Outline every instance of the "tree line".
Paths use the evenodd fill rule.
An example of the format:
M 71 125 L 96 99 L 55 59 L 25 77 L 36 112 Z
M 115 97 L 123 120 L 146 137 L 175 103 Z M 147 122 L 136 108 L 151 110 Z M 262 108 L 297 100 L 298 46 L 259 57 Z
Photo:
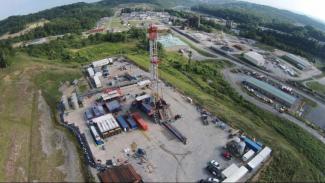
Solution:
M 98 33 L 93 35 L 89 35 L 88 38 L 82 38 L 81 35 L 75 34 L 66 35 L 51 42 L 47 44 L 35 45 L 31 45 L 27 47 L 21 49 L 26 52 L 31 56 L 38 57 L 42 57 L 46 58 L 50 60 L 54 60 L 71 61 L 71 60 L 79 62 L 83 62 L 87 61 L 85 58 L 77 56 L 78 57 L 73 57 L 69 50 L 70 48 L 79 49 L 86 46 L 98 44 L 106 42 L 120 42 L 137 41 L 137 47 L 142 50 L 148 50 L 148 46 L 149 46 L 147 38 L 145 29 L 136 28 L 132 27 L 131 29 L 127 31 L 114 33 L 108 32 L 106 34 L 102 34 Z

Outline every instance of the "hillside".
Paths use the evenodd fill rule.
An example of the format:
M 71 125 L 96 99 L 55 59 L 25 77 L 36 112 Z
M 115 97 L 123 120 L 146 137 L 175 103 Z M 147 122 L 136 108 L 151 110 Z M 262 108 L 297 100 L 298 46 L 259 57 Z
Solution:
M 279 9 L 268 6 L 260 5 L 252 3 L 244 2 L 240 1 L 236 1 L 230 0 L 232 1 L 216 0 L 209 0 L 207 1 L 200 1 L 204 4 L 209 3 L 209 4 L 213 4 L 219 8 L 222 9 L 228 9 L 234 11 L 244 12 L 249 13 L 255 16 L 260 18 L 261 21 L 266 22 L 278 21 L 282 21 L 288 23 L 296 23 L 305 25 L 309 25 L 321 30 L 325 31 L 325 24 L 316 20 L 313 19 L 307 16 L 294 13 L 290 11 L 284 10 Z

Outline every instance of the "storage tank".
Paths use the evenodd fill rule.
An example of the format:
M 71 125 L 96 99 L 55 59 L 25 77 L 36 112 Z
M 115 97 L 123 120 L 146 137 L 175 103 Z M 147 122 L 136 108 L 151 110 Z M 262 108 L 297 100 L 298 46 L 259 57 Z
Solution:
M 74 91 L 74 93 L 72 93 L 71 99 L 72 105 L 75 110 L 78 109 L 79 109 L 78 98 L 77 99 L 77 95 Z
M 235 142 L 240 143 L 240 141 L 241 141 L 239 137 L 235 137 L 234 140 Z
M 239 144 L 239 149 L 238 150 L 241 155 L 243 154 L 246 146 L 246 143 L 243 141 L 241 141 L 237 144 Z
M 61 99 L 61 101 L 63 105 L 65 110 L 70 110 L 70 105 L 69 107 L 68 99 L 66 95 L 63 95 Z

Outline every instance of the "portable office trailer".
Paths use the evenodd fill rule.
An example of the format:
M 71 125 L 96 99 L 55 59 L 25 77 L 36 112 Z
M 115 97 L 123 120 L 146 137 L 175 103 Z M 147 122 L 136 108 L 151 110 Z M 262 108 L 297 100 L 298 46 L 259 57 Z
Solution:
M 149 86 L 151 83 L 151 81 L 149 80 L 144 80 L 139 82 L 138 81 L 137 85 L 142 88 L 145 87 Z
M 231 183 L 242 181 L 239 179 L 241 179 L 247 174 L 248 170 L 246 167 L 242 166 L 234 172 L 233 173 L 233 174 L 222 182 L 227 183 L 227 182 Z
M 99 145 L 104 144 L 103 140 L 101 139 L 95 127 L 94 126 L 90 126 L 90 131 L 93 138 L 96 144 Z
M 121 115 L 117 117 L 117 120 L 119 124 L 123 131 L 125 131 L 125 132 L 129 130 L 129 126 L 122 115 Z
M 93 69 L 94 68 L 88 67 L 90 68 L 87 68 L 88 75 L 91 77 L 92 77 L 96 74 L 95 73 Z
M 261 162 L 262 163 L 264 159 L 264 157 L 258 154 L 254 157 L 254 158 L 247 163 L 247 167 L 249 170 L 253 170 L 257 167 L 260 166 Z
M 269 147 L 265 146 L 267 147 L 263 147 L 265 148 L 261 150 L 259 154 L 260 155 L 264 157 L 264 160 L 268 158 L 269 158 L 270 155 L 272 151 Z
M 92 66 L 95 67 L 101 67 L 105 65 L 108 65 L 110 63 L 109 59 L 106 58 L 104 59 L 92 62 Z
M 98 88 L 102 87 L 102 85 L 98 75 L 95 75 L 93 78 L 94 83 L 96 88 Z
M 255 152 L 254 151 L 250 149 L 250 150 L 243 155 L 242 160 L 246 162 L 247 161 L 252 157 L 254 156 Z

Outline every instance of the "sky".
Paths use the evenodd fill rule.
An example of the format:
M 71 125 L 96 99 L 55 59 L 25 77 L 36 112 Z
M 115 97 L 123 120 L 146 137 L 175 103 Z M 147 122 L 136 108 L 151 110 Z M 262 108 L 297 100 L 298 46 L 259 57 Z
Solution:
M 95 2 L 99 0 L 0 0 L 1 5 L 0 8 L 0 20 L 12 15 L 19 15 L 31 13 L 57 6 L 67 4 L 69 4 L 82 1 L 87 2 Z M 304 14 L 322 21 L 325 22 L 325 0 L 242 0 L 245 1 L 251 2 L 259 4 L 268 5 L 282 9 L 286 9 L 302 14 Z

